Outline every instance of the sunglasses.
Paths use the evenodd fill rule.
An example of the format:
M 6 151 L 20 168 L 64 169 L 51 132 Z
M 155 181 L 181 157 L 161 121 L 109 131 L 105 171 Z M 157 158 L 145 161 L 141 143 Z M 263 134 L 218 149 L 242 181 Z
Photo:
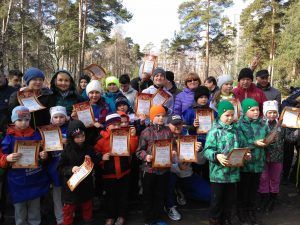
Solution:
M 190 79 L 192 80 L 187 80 L 188 83 L 194 81 L 198 81 L 198 79 Z

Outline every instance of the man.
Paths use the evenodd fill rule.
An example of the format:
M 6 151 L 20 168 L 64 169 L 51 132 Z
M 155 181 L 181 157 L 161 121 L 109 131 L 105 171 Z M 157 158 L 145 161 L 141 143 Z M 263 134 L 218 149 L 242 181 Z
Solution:
M 153 85 L 153 83 L 151 79 L 151 74 L 145 73 L 142 72 L 143 65 L 141 65 L 139 71 L 139 77 L 135 78 L 131 80 L 131 84 L 132 88 L 139 92 L 141 92 L 145 89 L 146 89 L 152 85 Z
M 15 69 L 17 70 L 10 70 L 8 76 L 8 85 L 15 88 L 17 90 L 19 90 L 21 88 L 23 73 L 19 70 Z
M 217 82 L 215 78 L 213 76 L 209 76 L 204 82 L 204 85 L 209 89 L 210 93 L 209 102 L 212 98 L 213 100 L 213 98 L 215 94 L 219 89 L 218 85 L 217 87 Z
M 269 75 L 268 70 L 261 70 L 256 73 L 256 75 L 257 87 L 261 89 L 264 93 L 267 99 L 270 100 L 275 100 L 277 101 L 279 106 L 281 105 L 281 95 L 280 91 L 272 87 L 271 86 L 269 82 Z
M 122 74 L 119 79 L 120 85 L 120 89 L 122 93 L 128 100 L 130 104 L 133 109 L 135 108 L 135 101 L 137 93 L 137 91 L 131 87 L 130 82 L 130 78 L 128 74 Z
M 241 102 L 246 98 L 251 98 L 255 100 L 259 103 L 260 113 L 261 117 L 262 116 L 263 108 L 263 102 L 268 100 L 267 99 L 264 93 L 261 89 L 257 88 L 253 82 L 253 71 L 249 68 L 243 68 L 240 72 L 238 78 L 238 82 L 239 82 L 237 87 L 232 90 L 235 95 L 239 100 Z
M 178 89 L 174 81 L 174 73 L 171 71 L 166 71 L 166 81 L 165 86 L 168 91 L 172 94 L 174 99 L 175 99 L 176 95 L 180 93 L 182 91 Z

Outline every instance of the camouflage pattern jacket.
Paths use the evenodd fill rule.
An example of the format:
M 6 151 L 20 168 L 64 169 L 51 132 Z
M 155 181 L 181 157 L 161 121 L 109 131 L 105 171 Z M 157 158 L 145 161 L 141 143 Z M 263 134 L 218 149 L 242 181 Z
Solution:
M 251 148 L 251 156 L 252 156 L 250 161 L 246 161 L 243 168 L 241 168 L 241 172 L 261 173 L 263 171 L 265 164 L 266 160 L 266 156 L 265 149 L 261 147 L 257 147 L 254 143 L 255 141 L 264 139 L 269 132 L 269 129 L 265 121 L 260 118 L 256 120 L 251 119 L 245 115 L 243 116 L 242 116 L 238 122 L 238 129 L 237 127 L 240 146 L 241 147 L 247 147 Z
M 204 150 L 204 156 L 209 160 L 210 174 L 210 181 L 217 183 L 234 183 L 239 181 L 240 177 L 240 173 L 238 168 L 225 167 L 220 164 L 216 157 L 217 154 L 221 154 L 228 155 L 230 151 L 234 149 L 239 147 L 236 125 L 229 125 L 223 124 L 220 120 L 216 120 L 213 125 L 212 129 L 208 133 Z

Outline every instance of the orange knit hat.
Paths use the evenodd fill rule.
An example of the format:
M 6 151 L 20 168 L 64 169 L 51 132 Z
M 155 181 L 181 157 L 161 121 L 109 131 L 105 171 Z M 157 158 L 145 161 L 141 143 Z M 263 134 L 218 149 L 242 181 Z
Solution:
M 151 107 L 150 110 L 150 120 L 153 121 L 155 116 L 161 113 L 166 114 L 166 112 L 165 108 L 161 105 L 155 105 Z

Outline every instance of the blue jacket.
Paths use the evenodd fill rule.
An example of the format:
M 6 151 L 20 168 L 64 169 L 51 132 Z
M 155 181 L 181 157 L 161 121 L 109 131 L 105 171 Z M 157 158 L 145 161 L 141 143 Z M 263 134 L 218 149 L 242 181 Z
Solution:
M 107 92 L 102 95 L 102 96 L 105 100 L 109 107 L 109 112 L 112 113 L 116 112 L 117 111 L 116 108 L 115 102 L 118 97 L 126 97 L 120 92 L 122 91 L 119 91 L 115 92 Z

